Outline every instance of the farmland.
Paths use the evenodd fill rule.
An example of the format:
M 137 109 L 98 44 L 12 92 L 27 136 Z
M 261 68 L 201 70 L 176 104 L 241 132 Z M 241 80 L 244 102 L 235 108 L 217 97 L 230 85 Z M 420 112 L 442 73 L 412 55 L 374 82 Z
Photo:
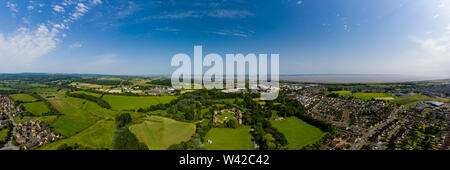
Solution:
M 417 112 L 414 108 L 424 108 L 429 112 L 439 114 L 448 102 L 447 94 L 437 94 L 432 90 L 423 92 L 411 85 L 406 86 L 385 84 L 370 85 L 358 84 L 311 85 L 303 84 L 304 88 L 298 88 L 299 84 L 283 87 L 279 98 L 272 102 L 260 100 L 258 94 L 236 93 L 226 93 L 219 90 L 175 90 L 164 85 L 167 79 L 161 78 L 121 77 L 91 77 L 87 76 L 80 79 L 76 77 L 34 82 L 28 77 L 23 81 L 0 81 L 4 105 L 15 114 L 13 127 L 20 123 L 23 127 L 18 127 L 21 139 L 33 139 L 18 143 L 19 149 L 37 149 L 48 150 L 65 149 L 90 150 L 117 149 L 115 141 L 121 141 L 116 136 L 124 137 L 122 141 L 137 141 L 153 150 L 191 150 L 196 149 L 219 150 L 258 150 L 337 149 L 347 150 L 353 148 L 360 149 L 356 140 L 372 129 L 379 131 L 364 139 L 368 147 L 385 149 L 390 138 L 402 128 L 415 129 L 414 124 L 408 127 L 402 122 L 385 124 L 394 128 L 373 129 L 382 124 L 397 109 L 399 110 L 395 118 L 400 120 L 417 121 L 407 116 Z M 39 125 L 43 125 L 57 138 L 39 145 L 42 140 L 36 138 L 40 134 L 51 137 L 35 130 L 37 126 L 29 123 L 40 121 Z M 437 127 L 434 136 L 441 137 L 444 123 L 436 117 L 428 117 L 437 124 L 419 123 Z M 240 118 L 236 121 L 229 121 L 235 114 L 227 110 L 236 109 L 240 111 Z M 127 134 L 116 133 L 119 125 L 128 130 Z M 393 132 L 381 135 L 382 141 L 375 142 L 382 130 Z M 441 104 L 421 101 L 444 101 L 443 107 L 433 106 Z M 436 148 L 440 141 L 436 137 L 431 147 Z M 108 92 L 108 88 L 113 88 L 121 94 Z M 121 121 L 120 115 L 130 115 Z M 103 107 L 101 103 L 106 103 L 109 107 Z M 376 146 L 378 142 L 384 143 L 382 146 Z M 28 144 L 32 144 L 30 148 L 23 148 Z M 8 116 L 4 116 L 2 121 L 7 120 Z M 415 139 L 403 144 L 413 143 Z M 405 86 L 412 89 L 404 90 Z M 406 138 L 397 141 L 410 140 Z M 290 87 L 294 90 L 285 90 Z M 31 143 L 36 140 L 40 143 Z M 422 118 L 428 118 L 422 114 Z M 25 123 L 26 127 L 22 130 Z
M 210 130 L 207 134 L 205 138 L 205 140 L 211 140 L 212 142 L 211 144 L 207 143 L 204 144 L 206 149 L 211 150 L 253 150 L 254 148 L 254 144 L 252 140 L 252 137 L 250 133 L 250 127 L 246 126 L 245 126 L 234 129 L 230 128 L 214 128 Z
M 370 93 L 359 92 L 355 93 L 351 94 L 353 95 L 349 95 L 355 98 L 366 100 L 372 100 L 373 98 L 377 99 L 375 98 L 381 98 L 392 97 L 391 95 L 384 93 Z
M 115 125 L 114 121 L 100 120 L 91 126 L 77 134 L 69 138 L 58 141 L 57 142 L 48 144 L 40 148 L 42 150 L 55 150 L 64 143 L 70 146 L 76 144 L 83 146 L 84 148 L 93 149 L 111 149 L 113 134 L 115 129 Z
M 351 93 L 351 91 L 333 91 L 326 94 L 329 94 L 334 93 L 340 95 L 338 96 L 343 96 Z
M 156 150 L 167 149 L 170 145 L 179 143 L 180 142 L 189 140 L 195 131 L 195 125 L 190 123 L 185 123 L 162 117 L 154 116 L 145 119 L 142 123 L 133 125 L 130 126 L 130 131 L 132 131 L 140 141 L 144 143 L 152 150 Z
M 102 95 L 98 93 L 89 92 L 85 91 L 75 91 L 70 93 L 79 94 L 83 94 L 90 95 L 95 97 L 99 97 Z
M 169 103 L 172 99 L 173 100 L 177 98 L 174 96 L 132 96 L 112 95 L 106 95 L 102 98 L 110 104 L 113 110 L 135 110 L 141 108 L 145 108 L 153 105 Z
M 31 96 L 27 94 L 14 94 L 9 96 L 11 97 L 11 98 L 16 101 L 27 102 L 33 102 L 37 100 L 36 98 Z
M 31 103 L 24 103 L 23 105 L 25 108 L 25 110 L 31 113 L 35 116 L 41 116 L 45 113 L 49 112 L 50 111 L 47 106 L 46 106 L 44 102 L 35 102 Z
M 302 147 L 312 144 L 319 140 L 324 134 L 324 132 L 320 130 L 320 129 L 309 124 L 297 118 L 293 117 L 289 117 L 284 120 L 278 120 L 280 121 L 272 120 L 271 122 L 274 127 L 275 127 L 285 135 L 288 141 L 288 149 L 293 150 L 302 149 Z
M 60 133 L 66 136 L 71 136 L 79 132 L 95 123 L 99 119 L 104 117 L 108 117 L 113 118 L 114 113 L 113 111 L 102 108 L 95 103 L 81 99 L 70 97 L 65 96 L 62 92 L 52 94 L 45 94 L 54 96 L 56 96 L 52 98 L 48 98 L 48 101 L 63 115 L 59 117 L 53 124 L 51 124 L 55 131 Z

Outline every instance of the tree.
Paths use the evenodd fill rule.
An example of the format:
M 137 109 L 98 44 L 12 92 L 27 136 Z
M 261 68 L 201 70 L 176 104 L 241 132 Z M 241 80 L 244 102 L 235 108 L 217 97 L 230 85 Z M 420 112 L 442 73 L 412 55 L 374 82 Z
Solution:
M 143 143 L 139 142 L 136 136 L 126 127 L 120 127 L 122 128 L 117 128 L 115 132 L 114 133 L 112 148 L 114 150 L 148 150 L 149 148 Z
M 128 113 L 124 113 L 122 114 L 117 114 L 116 117 L 115 121 L 116 121 L 117 128 L 120 128 L 125 126 L 129 123 L 131 123 L 132 119 L 130 114 Z
M 263 136 L 263 140 L 265 143 L 267 148 L 265 149 L 272 150 L 276 150 L 277 148 L 277 146 L 275 138 L 272 138 L 274 137 L 270 134 L 268 133 Z
M 232 118 L 227 122 L 228 127 L 233 128 L 234 128 L 234 129 L 238 127 L 238 123 L 236 119 Z

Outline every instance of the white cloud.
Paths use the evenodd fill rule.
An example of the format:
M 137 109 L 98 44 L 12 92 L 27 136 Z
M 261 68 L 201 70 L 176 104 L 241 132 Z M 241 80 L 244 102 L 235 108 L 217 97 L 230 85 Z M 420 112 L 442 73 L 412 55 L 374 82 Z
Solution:
M 209 13 L 208 16 L 212 17 L 221 18 L 244 18 L 250 16 L 254 16 L 254 14 L 246 10 L 216 10 Z
M 70 45 L 69 44 L 69 48 L 81 48 L 82 46 L 82 44 L 80 43 L 75 43 Z
M 40 25 L 34 30 L 30 30 L 26 28 L 20 28 L 11 36 L 5 37 L 0 32 L 0 62 L 0 66 L 3 70 L 1 71 L 8 70 L 9 67 L 16 68 L 15 66 L 26 66 L 31 64 L 35 59 L 48 53 L 56 47 L 58 40 L 56 37 L 59 31 L 55 28 L 50 29 L 44 25 Z
M 431 72 L 435 72 L 444 73 L 450 76 L 450 26 L 448 27 L 449 32 L 445 33 L 439 37 L 429 38 L 423 38 L 411 37 L 411 41 L 419 45 L 421 50 L 414 60 L 412 60 L 416 66 L 415 65 L 416 71 Z
M 433 19 L 436 19 L 441 15 L 437 14 L 433 16 Z
M 58 5 L 55 5 L 53 8 L 54 11 L 59 12 L 65 12 L 64 8 Z
M 196 10 L 192 10 L 183 12 L 171 13 L 166 13 L 162 15 L 146 17 L 139 20 L 161 19 L 174 19 L 195 18 L 209 17 L 218 18 L 229 18 L 233 19 L 250 17 L 255 15 L 251 12 L 246 10 L 231 10 L 220 9 L 216 10 L 208 11 Z
M 298 0 L 296 4 L 300 5 L 303 4 L 303 1 L 300 0 L 299 2 Z
M 343 25 L 345 31 L 350 32 L 350 29 L 348 25 L 346 24 Z
M 239 27 L 238 28 L 231 30 L 222 30 L 216 31 L 211 33 L 224 36 L 230 36 L 243 37 L 245 38 L 253 35 L 255 32 L 251 30 L 246 29 Z
M 82 16 L 84 16 L 84 14 L 88 12 L 88 7 L 82 3 L 78 3 L 76 7 L 75 6 L 76 11 L 72 14 L 72 19 L 76 20 L 77 19 Z
M 106 54 L 104 55 L 103 55 L 95 57 L 96 59 L 97 60 L 92 63 L 92 64 L 98 66 L 103 66 L 117 63 L 120 61 L 116 59 L 116 55 L 114 54 Z
M 180 31 L 178 29 L 166 27 L 162 27 L 164 28 L 156 28 L 155 30 L 159 31 L 168 32 L 175 32 Z
M 66 25 L 62 24 L 53 24 L 53 27 L 57 29 L 68 29 L 68 27 Z
M 92 3 L 95 5 L 102 4 L 102 0 L 92 0 Z
M 32 10 L 34 9 L 34 7 L 30 5 L 31 6 L 27 6 L 27 9 Z
M 17 5 L 13 3 L 7 2 L 7 3 L 6 7 L 10 9 L 10 10 L 14 12 L 18 12 Z

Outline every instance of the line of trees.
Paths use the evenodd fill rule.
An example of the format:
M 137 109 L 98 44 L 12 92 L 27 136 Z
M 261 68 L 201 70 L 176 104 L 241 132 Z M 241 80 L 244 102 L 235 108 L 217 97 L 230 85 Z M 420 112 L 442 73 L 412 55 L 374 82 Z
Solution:
M 38 101 L 40 101 L 44 103 L 47 107 L 49 110 L 49 112 L 41 114 L 44 116 L 52 115 L 56 115 L 60 114 L 58 110 L 49 102 L 41 96 L 39 95 L 35 92 L 31 93 L 30 95 L 38 99 Z
M 111 109 L 111 108 L 110 104 L 101 98 L 96 97 L 94 96 L 81 93 L 70 93 L 68 90 L 66 94 L 66 95 L 72 97 L 74 97 L 88 100 L 96 103 L 100 106 L 107 109 Z

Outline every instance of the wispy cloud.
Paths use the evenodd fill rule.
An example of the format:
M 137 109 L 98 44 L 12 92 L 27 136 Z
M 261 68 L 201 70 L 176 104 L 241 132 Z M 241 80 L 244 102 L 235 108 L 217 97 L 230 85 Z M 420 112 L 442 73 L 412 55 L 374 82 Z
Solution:
M 300 0 L 299 2 L 298 0 L 296 4 L 299 5 L 303 4 L 303 1 Z
M 81 48 L 82 46 L 82 44 L 80 43 L 74 43 L 70 45 L 69 44 L 69 48 Z
M 13 65 L 27 65 L 33 62 L 37 58 L 51 51 L 56 47 L 58 40 L 56 37 L 58 33 L 58 29 L 54 28 L 49 28 L 45 25 L 41 25 L 35 30 L 31 30 L 27 28 L 19 28 L 14 35 L 5 37 L 0 33 L 0 61 L 1 59 L 0 66 L 3 67 L 9 67 Z
M 241 27 L 236 28 L 238 29 L 228 30 L 221 30 L 212 32 L 213 34 L 225 36 L 230 36 L 243 37 L 245 38 L 253 35 L 255 32 L 251 30 L 245 29 Z
M 120 62 L 117 58 L 116 60 L 116 55 L 114 54 L 104 54 L 106 55 L 103 55 L 99 56 L 95 57 L 94 56 L 95 60 L 92 64 L 98 66 L 102 66 L 114 64 Z
M 74 8 L 76 9 L 74 13 L 72 15 L 72 19 L 76 20 L 77 19 L 82 16 L 84 16 L 84 14 L 88 12 L 88 7 L 82 3 L 78 3 L 76 7 Z
M 254 14 L 247 10 L 229 10 L 219 9 L 221 10 L 216 10 L 208 13 L 208 16 L 218 18 L 243 18 L 251 16 L 254 16 Z
M 14 32 L 14 33 L 6 35 L 0 32 L 0 62 L 0 71 L 9 71 L 12 69 L 28 68 L 39 58 L 53 51 L 61 41 L 61 39 L 68 35 L 62 31 L 69 31 L 69 25 L 87 13 L 89 8 L 95 5 L 103 3 L 99 0 L 63 0 L 58 4 L 50 5 L 49 11 L 55 11 L 64 19 L 64 23 L 55 18 L 48 19 L 47 21 L 37 23 L 33 27 L 33 23 L 26 17 L 21 17 L 24 24 L 27 24 L 27 27 L 17 27 Z M 20 8 L 14 3 L 7 1 L 6 6 L 11 12 L 14 17 L 20 15 L 19 9 L 27 9 L 31 11 L 36 9 L 34 12 L 41 13 L 47 5 L 43 3 L 39 3 L 34 6 L 27 4 Z M 72 44 L 71 48 L 81 47 L 81 44 Z M 87 4 L 80 3 L 82 2 Z
M 195 18 L 201 18 L 205 17 L 216 18 L 221 18 L 236 19 L 250 17 L 254 16 L 255 14 L 247 10 L 236 10 L 222 9 L 218 9 L 216 10 L 192 10 L 180 12 L 166 12 L 159 15 L 150 16 L 139 19 L 139 21 L 142 21 L 154 19 L 176 19 Z
M 58 5 L 54 5 L 53 8 L 54 11 L 59 12 L 65 12 L 64 8 Z
M 102 4 L 102 0 L 92 0 L 92 2 L 94 5 L 98 5 Z
M 437 14 L 433 16 L 433 19 L 436 19 L 440 17 L 440 16 L 441 15 Z
M 447 29 L 447 32 L 442 35 L 438 37 L 428 38 L 411 37 L 411 41 L 419 45 L 422 52 L 419 54 L 414 62 L 417 63 L 416 70 L 422 70 L 425 72 L 433 71 L 436 72 L 445 72 L 450 73 L 450 67 L 448 67 L 450 64 L 450 24 Z
M 164 28 L 157 28 L 154 30 L 158 31 L 171 32 L 175 32 L 180 31 L 178 29 L 166 27 L 162 27 Z
M 13 12 L 18 12 L 18 10 L 17 5 L 8 1 L 6 7 L 8 8 Z

